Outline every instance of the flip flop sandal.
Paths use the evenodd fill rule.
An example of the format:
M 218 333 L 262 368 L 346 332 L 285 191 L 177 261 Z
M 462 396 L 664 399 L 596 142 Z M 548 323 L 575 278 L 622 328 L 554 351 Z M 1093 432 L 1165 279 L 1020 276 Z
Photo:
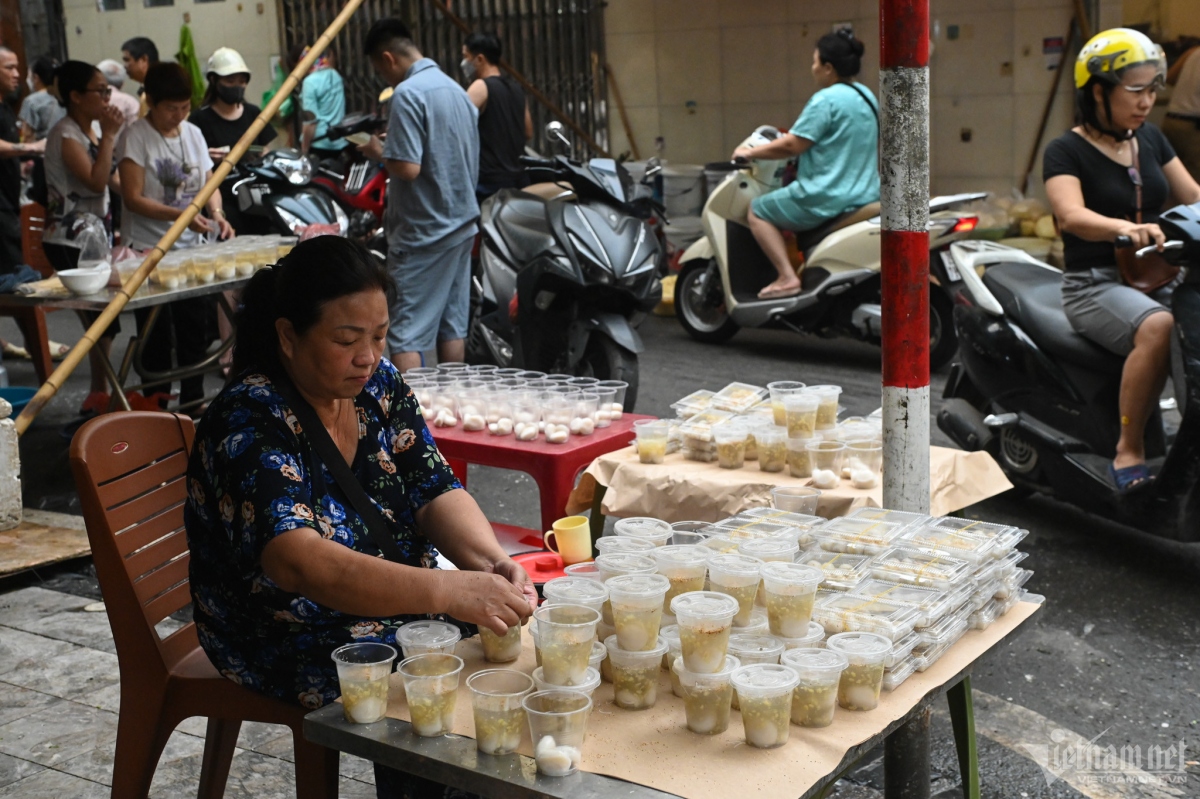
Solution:
M 801 286 L 788 289 L 783 289 L 765 290 L 759 293 L 758 299 L 777 299 L 793 297 L 799 295 L 802 290 Z
M 14 344 L 10 342 L 5 342 L 2 349 L 4 357 L 10 359 L 17 359 L 30 360 L 30 355 L 26 348 Z
M 1144 464 L 1137 464 L 1133 466 L 1117 469 L 1110 464 L 1109 469 L 1110 477 L 1117 488 L 1119 494 L 1123 494 L 1133 489 L 1148 483 L 1153 479 L 1148 467 Z
M 52 360 L 57 361 L 64 359 L 71 349 L 72 346 L 50 340 L 48 344 Z

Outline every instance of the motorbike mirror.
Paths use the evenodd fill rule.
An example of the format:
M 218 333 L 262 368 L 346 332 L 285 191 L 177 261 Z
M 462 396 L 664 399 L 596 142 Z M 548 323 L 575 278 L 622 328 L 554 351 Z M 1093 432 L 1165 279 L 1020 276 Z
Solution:
M 566 136 L 564 132 L 564 125 L 556 119 L 546 124 L 545 131 L 547 139 L 557 142 L 569 150 L 572 146 L 571 142 Z
M 661 164 L 653 164 L 648 166 L 644 174 L 643 181 L 648 180 L 662 173 L 663 168 Z

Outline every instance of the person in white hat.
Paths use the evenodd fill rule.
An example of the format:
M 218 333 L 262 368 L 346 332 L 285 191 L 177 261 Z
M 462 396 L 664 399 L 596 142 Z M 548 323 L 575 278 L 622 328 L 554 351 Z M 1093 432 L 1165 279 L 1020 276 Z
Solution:
M 216 50 L 208 60 L 206 70 L 208 85 L 201 108 L 192 114 L 189 121 L 200 129 L 207 143 L 214 162 L 219 162 L 239 140 L 260 113 L 260 108 L 244 100 L 246 89 L 251 77 L 250 71 L 241 55 L 231 48 L 223 47 Z M 265 147 L 277 136 L 272 126 L 265 126 L 255 139 L 254 146 Z M 227 208 L 237 206 L 226 204 Z

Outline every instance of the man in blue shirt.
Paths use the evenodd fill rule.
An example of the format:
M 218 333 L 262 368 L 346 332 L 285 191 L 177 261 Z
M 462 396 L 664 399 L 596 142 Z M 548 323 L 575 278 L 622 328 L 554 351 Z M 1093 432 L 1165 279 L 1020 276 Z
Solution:
M 388 265 L 398 290 L 391 314 L 388 344 L 392 360 L 401 371 L 421 365 L 421 353 L 436 347 L 439 362 L 462 361 L 469 319 L 470 259 L 480 210 L 475 196 L 479 157 L 476 108 L 460 85 L 443 73 L 435 61 L 421 56 L 405 23 L 389 17 L 373 23 L 364 46 L 375 71 L 395 89 L 391 99 L 386 145 L 376 138 L 359 148 L 370 158 L 384 160 L 390 177 L 385 225 L 388 236 Z

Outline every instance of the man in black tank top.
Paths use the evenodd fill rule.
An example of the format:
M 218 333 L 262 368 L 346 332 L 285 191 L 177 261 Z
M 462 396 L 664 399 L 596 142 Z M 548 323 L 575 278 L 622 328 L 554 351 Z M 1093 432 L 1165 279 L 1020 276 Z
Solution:
M 463 47 L 462 69 L 469 82 L 468 95 L 479 110 L 478 126 L 480 149 L 477 195 L 480 202 L 503 188 L 523 188 L 527 183 L 519 158 L 523 153 L 526 141 L 532 137 L 532 121 L 525 95 L 519 84 L 509 76 L 502 75 L 498 65 L 501 57 L 501 43 L 494 34 L 477 32 L 470 35 Z

